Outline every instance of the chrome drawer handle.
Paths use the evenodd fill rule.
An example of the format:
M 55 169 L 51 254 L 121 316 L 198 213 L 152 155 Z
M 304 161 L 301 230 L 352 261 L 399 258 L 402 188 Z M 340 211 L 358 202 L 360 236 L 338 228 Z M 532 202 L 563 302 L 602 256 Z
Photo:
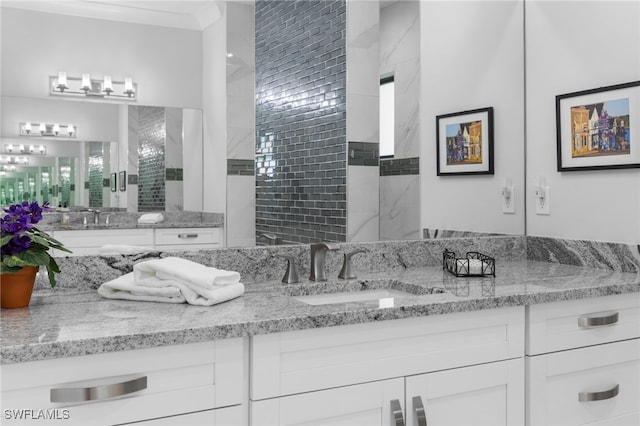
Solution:
M 415 413 L 417 420 L 418 426 L 427 426 L 427 424 L 426 413 L 420 396 L 416 396 L 412 398 L 413 402 L 413 405 Z
M 50 391 L 50 402 L 61 402 L 65 403 L 102 400 L 125 395 L 133 393 L 147 388 L 147 376 L 143 376 L 137 378 L 115 383 L 90 387 L 64 388 L 52 388 Z
M 395 399 L 390 401 L 391 408 L 391 412 L 393 417 L 394 425 L 397 426 L 405 426 L 402 410 L 400 403 L 398 399 Z
M 198 234 L 178 234 L 178 238 L 183 239 L 197 238 L 198 236 Z
M 605 391 L 595 392 L 580 392 L 578 395 L 578 401 L 583 402 L 598 401 L 610 399 L 616 397 L 619 393 L 619 386 L 618 384 L 611 389 Z
M 598 316 L 587 315 L 579 317 L 578 322 L 579 327 L 589 328 L 590 327 L 596 327 L 614 324 L 618 322 L 619 318 L 618 312 L 607 312 L 607 313 L 596 315 Z

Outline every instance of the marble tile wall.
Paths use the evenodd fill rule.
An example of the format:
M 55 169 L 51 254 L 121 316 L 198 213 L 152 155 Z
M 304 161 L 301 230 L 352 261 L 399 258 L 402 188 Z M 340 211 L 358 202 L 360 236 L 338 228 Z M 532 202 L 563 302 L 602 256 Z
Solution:
M 347 100 L 348 110 L 346 119 L 347 123 L 348 156 L 347 187 L 347 240 L 352 242 L 361 241 L 379 241 L 379 187 L 378 164 L 379 140 L 379 77 L 378 73 L 380 49 L 379 32 L 379 2 L 346 1 L 346 3 L 347 9 L 346 21 Z
M 346 79 L 346 50 L 344 33 L 346 29 L 346 6 L 343 0 L 275 1 L 257 0 L 255 6 L 256 98 L 256 233 L 274 234 L 286 241 L 306 243 L 312 241 L 345 241 L 346 237 Z
M 402 240 L 409 239 L 421 239 L 420 218 L 419 175 L 416 174 L 412 175 L 407 175 L 380 177 L 380 240 Z
M 253 2 L 227 2 L 227 39 L 228 51 L 232 56 L 227 58 L 227 189 L 226 207 L 228 213 L 225 228 L 227 246 L 254 246 L 256 237 L 255 222 L 256 201 L 255 194 L 255 67 L 255 11 Z
M 183 115 L 182 108 L 164 108 L 166 134 L 164 148 L 165 184 L 165 211 L 181 211 L 184 207 L 184 200 L 183 195 L 185 191 L 183 183 Z
M 395 106 L 394 159 L 381 159 L 380 170 L 380 239 L 415 239 L 421 237 L 419 209 L 420 205 L 419 162 L 420 148 L 418 115 L 419 111 L 420 59 L 419 2 L 415 1 L 394 2 L 381 10 L 380 23 L 380 75 L 384 76 L 393 75 L 395 86 Z

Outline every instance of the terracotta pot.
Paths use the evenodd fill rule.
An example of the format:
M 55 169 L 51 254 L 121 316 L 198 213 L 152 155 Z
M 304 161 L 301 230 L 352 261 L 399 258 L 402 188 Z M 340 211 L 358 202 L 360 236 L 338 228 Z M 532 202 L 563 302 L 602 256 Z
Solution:
M 0 277 L 0 304 L 2 308 L 21 308 L 29 305 L 34 285 L 36 275 L 39 269 L 37 266 L 25 266 L 19 271 L 12 274 L 2 274 Z

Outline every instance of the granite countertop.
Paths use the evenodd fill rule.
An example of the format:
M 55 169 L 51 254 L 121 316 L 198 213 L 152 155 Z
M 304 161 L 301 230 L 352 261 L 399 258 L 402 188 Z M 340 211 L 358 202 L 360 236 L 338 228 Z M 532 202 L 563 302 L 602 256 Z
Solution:
M 640 274 L 533 261 L 513 261 L 498 265 L 496 277 L 456 277 L 438 267 L 412 268 L 372 274 L 360 273 L 358 279 L 349 281 L 335 280 L 324 283 L 313 283 L 303 279 L 301 284 L 285 285 L 277 281 L 246 283 L 246 292 L 242 297 L 211 307 L 102 299 L 95 291 L 57 291 L 44 295 L 35 294 L 28 308 L 1 311 L 2 331 L 0 353 L 3 364 L 99 353 L 314 328 L 523 305 L 627 293 L 640 298 Z M 316 306 L 307 304 L 287 295 L 308 293 L 346 286 L 368 288 L 390 286 L 418 287 L 428 294 L 394 297 L 393 307 L 379 307 L 378 301 L 340 303 Z

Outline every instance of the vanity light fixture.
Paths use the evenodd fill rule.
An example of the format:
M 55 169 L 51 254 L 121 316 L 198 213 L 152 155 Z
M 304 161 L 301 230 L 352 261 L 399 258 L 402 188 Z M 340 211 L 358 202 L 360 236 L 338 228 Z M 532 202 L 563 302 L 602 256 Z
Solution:
M 67 138 L 75 138 L 77 134 L 77 127 L 72 124 L 62 124 L 56 123 L 50 124 L 42 122 L 38 124 L 31 122 L 23 122 L 19 124 L 19 136 L 28 136 L 32 137 L 37 136 Z M 33 128 L 37 126 L 39 132 L 34 132 Z
M 100 98 L 102 100 L 109 100 L 118 101 L 122 100 L 137 101 L 137 86 L 131 77 L 125 77 L 123 81 L 112 80 L 111 75 L 106 75 L 100 80 L 91 79 L 90 74 L 84 73 L 79 77 L 67 76 L 66 72 L 59 72 L 57 76 L 49 76 L 50 95 L 55 96 L 86 97 Z
M 0 164 L 11 165 L 28 165 L 29 161 L 28 157 L 21 157 L 11 156 L 1 157 L 0 155 Z M 15 171 L 15 166 L 14 169 Z
M 8 160 L 12 158 L 11 155 L 13 154 L 34 155 L 40 154 L 41 155 L 46 155 L 46 148 L 44 145 L 40 145 L 37 149 L 35 145 L 27 145 L 21 144 L 17 145 L 11 144 L 4 144 L 4 153 L 9 155 L 5 158 Z M 16 162 L 21 157 L 13 157 Z

